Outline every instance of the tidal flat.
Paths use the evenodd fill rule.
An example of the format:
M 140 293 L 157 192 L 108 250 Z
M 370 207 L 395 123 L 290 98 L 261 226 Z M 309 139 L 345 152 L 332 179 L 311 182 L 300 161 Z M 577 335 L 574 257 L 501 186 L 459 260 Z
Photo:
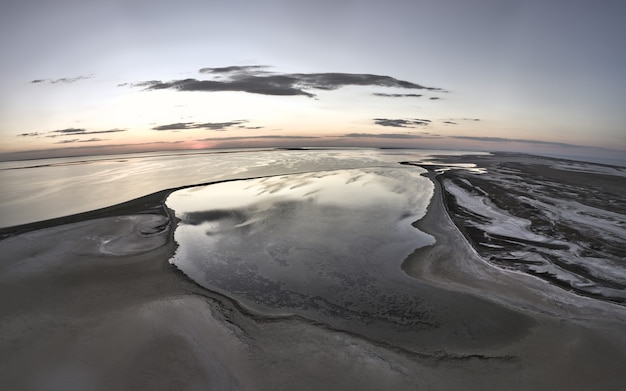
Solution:
M 29 197 L 20 196 L 25 189 L 3 190 L 0 206 L 4 217 L 0 231 L 0 381 L 11 389 L 35 390 L 184 389 L 248 390 L 513 389 L 621 389 L 626 387 L 622 364 L 626 359 L 626 309 L 624 305 L 626 243 L 625 168 L 524 155 L 402 150 L 324 150 L 264 150 L 164 155 L 152 154 L 0 167 L 3 182 L 17 186 L 32 178 Z M 42 179 L 53 177 L 55 188 Z

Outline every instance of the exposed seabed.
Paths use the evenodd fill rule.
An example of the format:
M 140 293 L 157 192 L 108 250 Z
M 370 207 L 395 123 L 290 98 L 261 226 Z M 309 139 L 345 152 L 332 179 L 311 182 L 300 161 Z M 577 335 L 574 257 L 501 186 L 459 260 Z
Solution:
M 463 222 L 445 190 L 446 180 L 474 179 L 459 171 L 435 177 L 438 166 L 430 166 L 434 192 L 426 214 L 413 225 L 436 238 L 436 244 L 417 249 L 398 264 L 415 284 L 408 299 L 414 315 L 404 330 L 391 311 L 383 321 L 384 307 L 379 308 L 375 318 L 343 317 L 310 308 L 299 312 L 283 307 L 270 309 L 238 298 L 227 290 L 211 289 L 194 281 L 170 263 L 181 245 L 175 239 L 176 229 L 185 222 L 164 203 L 171 190 L 102 210 L 2 231 L 0 274 L 0 380 L 7 389 L 62 390 L 159 389 L 232 389 L 255 390 L 298 389 L 308 390 L 383 389 L 623 389 L 626 383 L 622 365 L 626 358 L 626 311 L 618 302 L 564 290 L 562 286 L 523 271 L 503 269 L 485 259 L 474 237 L 464 232 Z M 485 162 L 503 162 L 513 158 L 495 155 Z M 553 160 L 533 160 L 533 164 L 552 165 Z

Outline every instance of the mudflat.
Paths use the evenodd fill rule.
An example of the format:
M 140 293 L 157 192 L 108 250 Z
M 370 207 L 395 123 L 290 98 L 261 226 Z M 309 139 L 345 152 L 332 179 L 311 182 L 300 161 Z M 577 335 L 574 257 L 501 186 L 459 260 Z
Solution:
M 548 242 L 542 241 L 547 232 L 535 228 L 550 219 L 527 212 L 554 193 L 526 194 L 526 215 L 513 202 L 497 204 L 498 209 L 473 210 L 472 196 L 489 205 L 489 182 L 499 186 L 513 174 L 517 183 L 531 183 L 529 178 L 543 172 L 552 183 L 571 184 L 572 169 L 606 177 L 612 185 L 592 184 L 607 192 L 620 192 L 624 182 L 608 167 L 603 173 L 587 172 L 597 165 L 582 166 L 556 160 L 517 155 L 494 155 L 482 157 L 443 157 L 425 167 L 435 187 L 426 215 L 413 225 L 436 238 L 436 244 L 416 249 L 401 266 L 415 283 L 415 291 L 431 325 L 406 331 L 395 327 L 392 320 L 381 323 L 372 320 L 336 321 L 299 314 L 267 312 L 225 294 L 199 286 L 170 263 L 178 245 L 173 237 L 179 221 L 164 203 L 170 190 L 104 210 L 3 230 L 0 245 L 0 379 L 7 389 L 42 390 L 178 389 L 261 390 L 292 389 L 372 389 L 622 389 L 626 384 L 621 364 L 626 358 L 626 312 L 619 298 L 619 264 L 594 281 L 599 288 L 590 293 L 590 285 L 579 284 L 580 289 L 570 289 L 555 280 L 566 280 L 559 274 L 544 276 L 516 261 L 503 266 L 503 258 L 532 253 L 548 256 L 541 273 L 556 256 L 567 259 L 572 241 L 564 228 L 557 227 Z M 515 241 L 510 232 L 490 230 L 502 212 L 531 222 Z M 482 176 L 461 170 L 436 171 L 455 163 L 475 163 L 492 176 Z M 594 211 L 591 228 L 605 232 L 609 248 L 615 239 L 608 228 L 596 220 L 613 216 Z M 610 259 L 620 255 L 619 250 L 602 250 L 596 243 L 588 249 L 605 252 L 585 257 Z M 618 209 L 624 198 L 601 195 L 596 198 L 613 199 Z M 583 205 L 606 211 L 597 199 Z M 592 276 L 592 267 L 578 274 L 580 278 Z M 579 240 L 573 250 L 586 245 Z M 614 206 L 609 211 L 620 213 Z

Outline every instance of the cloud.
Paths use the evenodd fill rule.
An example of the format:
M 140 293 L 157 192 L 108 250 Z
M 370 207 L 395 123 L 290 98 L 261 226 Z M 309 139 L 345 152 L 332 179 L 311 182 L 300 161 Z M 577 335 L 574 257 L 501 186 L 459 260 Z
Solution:
M 35 137 L 40 136 L 43 134 L 39 132 L 30 132 L 28 133 L 24 133 L 18 134 L 18 136 L 23 137 Z
M 160 131 L 169 130 L 177 130 L 200 129 L 204 129 L 220 131 L 226 130 L 228 128 L 233 126 L 237 126 L 241 128 L 245 128 L 247 127 L 240 125 L 249 122 L 246 120 L 233 120 L 235 121 L 223 122 L 217 122 L 197 123 L 193 122 L 175 123 L 157 126 L 151 129 Z M 259 127 L 254 127 L 252 129 L 261 128 Z
M 457 123 L 450 121 L 443 121 L 444 124 L 448 124 L 457 125 Z
M 256 139 L 316 139 L 320 137 L 312 136 L 297 136 L 275 135 L 262 135 L 258 136 L 244 136 L 222 137 L 218 137 L 204 138 L 197 141 L 231 141 L 235 140 Z
M 174 130 L 189 129 L 193 129 L 193 122 L 188 122 L 186 123 L 175 123 L 164 125 L 157 126 L 152 128 L 153 130 L 157 130 L 161 131 L 166 130 Z
M 115 133 L 129 131 L 126 129 L 109 129 L 111 130 L 97 131 L 87 131 L 80 134 L 98 134 Z
M 477 118 L 450 118 L 446 120 L 449 121 L 465 121 L 474 122 L 478 122 L 481 120 Z M 446 123 L 445 121 L 444 123 Z
M 431 97 L 428 99 L 433 100 L 439 100 L 442 98 L 438 97 Z
M 158 84 L 162 82 L 158 80 L 149 80 L 151 81 L 131 82 L 121 83 L 116 86 L 121 87 L 127 87 L 125 86 L 134 87 L 149 87 L 155 84 Z
M 68 139 L 57 142 L 54 144 L 60 144 L 79 143 L 85 143 L 94 142 L 105 141 L 105 139 L 96 138 L 92 138 L 90 139 L 85 140 L 77 139 Z
M 128 129 L 114 129 L 99 131 L 89 131 L 83 128 L 67 128 L 45 132 L 36 132 L 22 133 L 17 135 L 20 137 L 42 137 L 53 138 L 65 136 L 87 135 L 92 134 L 104 134 L 111 133 L 124 132 Z
M 424 95 L 418 94 L 397 94 L 377 93 L 373 93 L 372 95 L 380 97 L 402 98 L 405 97 L 421 97 Z
M 205 91 L 209 92 L 230 91 L 236 91 L 267 95 L 286 96 L 301 95 L 311 97 L 315 95 L 293 86 L 297 81 L 289 77 L 275 76 L 267 77 L 247 76 L 246 78 L 235 80 L 222 81 L 189 79 L 172 81 L 167 83 L 159 83 L 153 84 L 147 87 L 148 90 L 172 89 L 180 91 Z
M 417 126 L 424 126 L 429 125 L 431 121 L 426 119 L 394 119 L 378 118 L 374 119 L 375 124 L 382 126 L 393 127 L 409 128 L 413 128 Z
M 51 135 L 45 136 L 53 138 L 65 135 L 78 135 L 99 134 L 104 134 L 111 133 L 124 132 L 128 129 L 114 129 L 99 131 L 89 131 L 85 129 L 81 128 L 68 128 L 66 129 L 54 130 L 47 133 L 54 133 Z
M 250 65 L 252 66 L 233 66 L 218 68 L 202 68 L 198 72 L 212 76 L 210 80 L 200 80 L 193 78 L 164 82 L 155 80 L 120 84 L 120 86 L 145 87 L 146 90 L 155 90 L 170 89 L 180 91 L 204 91 L 208 92 L 229 91 L 236 91 L 267 95 L 284 96 L 303 96 L 312 97 L 316 95 L 309 90 L 321 90 L 330 91 L 346 86 L 366 86 L 389 87 L 435 91 L 442 91 L 442 88 L 429 87 L 383 75 L 342 73 L 277 73 L 266 71 L 267 66 Z
M 269 68 L 268 66 L 260 65 L 247 65 L 245 66 L 233 66 L 210 68 L 203 68 L 199 70 L 200 73 L 211 74 L 237 73 L 257 74 L 265 74 L 269 72 L 263 70 Z
M 72 78 L 49 79 L 37 79 L 31 80 L 30 84 L 39 84 L 43 83 L 54 84 L 68 84 L 76 82 L 82 80 L 90 79 L 94 77 L 93 75 L 82 75 L 84 76 L 80 76 Z
M 374 138 L 397 139 L 416 139 L 423 138 L 424 136 L 408 133 L 399 134 L 393 133 L 380 134 L 360 133 L 349 133 L 340 137 L 351 138 Z
M 292 76 L 299 80 L 300 83 L 306 87 L 325 90 L 331 90 L 348 85 L 371 86 L 394 87 L 412 89 L 441 90 L 438 88 L 427 87 L 407 81 L 399 80 L 389 76 L 385 76 L 370 74 L 327 73 L 318 73 L 316 74 L 294 74 Z
M 50 132 L 58 133 L 71 134 L 81 134 L 86 132 L 87 131 L 86 129 L 78 128 L 66 128 L 68 129 L 55 130 Z

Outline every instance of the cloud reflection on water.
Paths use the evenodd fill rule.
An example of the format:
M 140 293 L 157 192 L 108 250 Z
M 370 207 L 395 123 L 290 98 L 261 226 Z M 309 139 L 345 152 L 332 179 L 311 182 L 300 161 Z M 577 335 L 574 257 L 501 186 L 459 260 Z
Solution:
M 247 305 L 263 311 L 294 313 L 320 319 L 330 317 L 342 319 L 357 319 L 364 323 L 377 320 L 413 328 L 427 323 L 413 280 L 401 271 L 400 264 L 415 248 L 434 243 L 432 237 L 412 227 L 411 223 L 423 217 L 433 192 L 433 184 L 410 167 L 330 171 L 223 183 L 177 191 L 168 196 L 167 204 L 181 220 L 175 232 L 175 238 L 179 247 L 171 262 L 204 287 L 224 293 Z M 400 309 L 401 317 L 395 317 L 393 308 Z

